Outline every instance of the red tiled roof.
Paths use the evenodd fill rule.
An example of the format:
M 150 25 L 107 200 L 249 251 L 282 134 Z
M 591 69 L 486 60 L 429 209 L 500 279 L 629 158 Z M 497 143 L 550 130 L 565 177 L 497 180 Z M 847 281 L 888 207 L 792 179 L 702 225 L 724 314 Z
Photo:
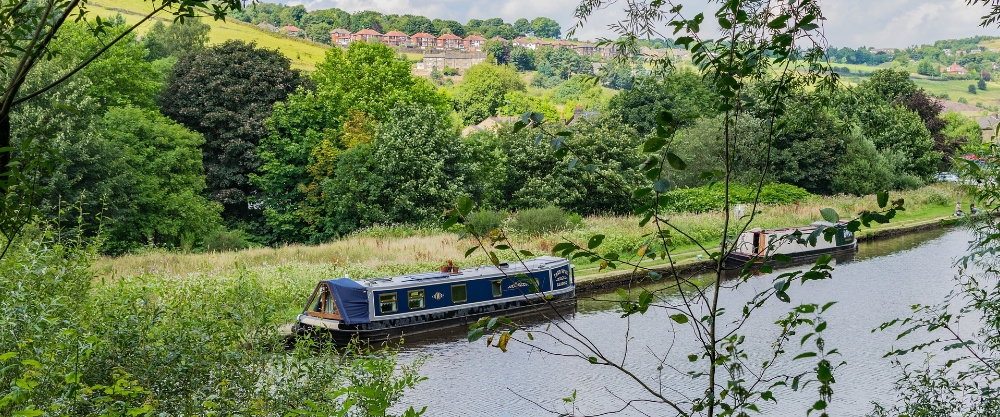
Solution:
M 382 34 L 374 30 L 370 29 L 364 29 L 354 33 L 357 35 L 376 35 L 381 36 Z
M 425 32 L 421 32 L 415 34 L 410 37 L 415 38 L 428 38 L 435 39 L 435 36 Z
M 438 39 L 449 40 L 462 40 L 462 38 L 457 36 L 453 34 L 448 33 L 448 34 L 441 35 Z
M 302 30 L 294 26 L 288 25 L 283 27 L 282 26 L 281 30 L 290 31 L 300 31 Z
M 404 33 L 400 31 L 394 30 L 385 34 L 385 36 L 391 36 L 395 37 L 397 36 L 404 37 L 408 37 L 409 36 Z
M 485 41 L 486 39 L 478 35 L 471 35 L 467 37 L 466 36 L 465 40 L 470 40 L 470 41 L 474 40 L 478 40 Z

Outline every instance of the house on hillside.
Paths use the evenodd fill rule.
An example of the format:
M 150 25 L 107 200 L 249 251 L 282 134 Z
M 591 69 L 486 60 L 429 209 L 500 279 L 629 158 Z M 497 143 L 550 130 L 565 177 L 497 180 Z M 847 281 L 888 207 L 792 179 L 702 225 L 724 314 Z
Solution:
M 472 66 L 482 62 L 486 59 L 487 54 L 482 52 L 447 52 L 436 54 L 424 54 L 422 63 L 418 63 L 417 69 L 428 71 L 436 70 L 441 71 L 446 67 L 458 69 L 461 73 Z
M 463 46 L 465 50 L 472 51 L 481 51 L 486 41 L 484 37 L 477 35 L 470 35 L 463 40 Z
M 415 34 L 410 37 L 410 42 L 414 47 L 418 48 L 429 49 L 433 49 L 436 45 L 436 37 L 428 33 L 424 32 L 420 32 Z
M 336 45 L 343 46 L 347 46 L 351 43 L 352 34 L 350 31 L 342 28 L 332 30 L 330 33 L 331 39 L 331 44 Z
M 512 44 L 514 46 L 521 46 L 527 49 L 533 50 L 537 47 L 533 40 L 521 37 L 513 39 Z
M 969 72 L 965 68 L 955 62 L 953 64 L 945 68 L 943 72 L 948 74 L 963 75 L 967 74 Z
M 284 33 L 290 36 L 294 37 L 298 37 L 302 30 L 294 26 L 288 25 L 283 27 L 279 30 L 280 33 Z
M 257 25 L 256 26 L 262 30 L 269 32 L 275 33 L 278 32 L 278 27 L 274 26 L 267 22 L 262 22 Z
M 442 49 L 446 49 L 457 50 L 463 48 L 463 39 L 456 35 L 449 33 L 444 34 L 437 38 L 437 47 Z
M 992 114 L 987 116 L 978 118 L 976 120 L 980 127 L 983 141 L 988 143 L 992 138 L 1000 121 L 1000 115 L 996 114 Z
M 578 54 L 586 56 L 593 56 L 597 53 L 597 49 L 596 45 L 588 42 L 584 42 L 579 44 L 573 45 L 573 48 Z
M 383 37 L 383 42 L 390 46 L 401 46 L 406 45 L 409 41 L 410 37 L 403 32 L 395 30 L 386 33 Z
M 381 33 L 371 29 L 364 29 L 352 34 L 352 41 L 371 42 L 382 42 L 383 35 Z

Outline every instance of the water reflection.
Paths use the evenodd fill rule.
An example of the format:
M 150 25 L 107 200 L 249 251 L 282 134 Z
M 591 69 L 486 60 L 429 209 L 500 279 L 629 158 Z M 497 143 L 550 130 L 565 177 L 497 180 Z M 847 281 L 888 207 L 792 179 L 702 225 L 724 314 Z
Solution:
M 833 279 L 794 287 L 789 291 L 795 303 L 839 301 L 825 316 L 831 326 L 826 332 L 829 348 L 838 348 L 847 363 L 838 370 L 831 415 L 862 415 L 871 410 L 870 401 L 893 400 L 892 383 L 899 373 L 882 356 L 894 343 L 894 334 L 869 332 L 885 320 L 906 315 L 909 304 L 937 302 L 950 290 L 953 258 L 962 255 L 969 237 L 967 231 L 931 231 L 862 244 L 855 259 L 839 259 Z M 530 416 L 547 415 L 541 407 L 562 411 L 571 411 L 561 399 L 576 390 L 578 413 L 595 414 L 620 409 L 623 403 L 615 398 L 650 398 L 634 381 L 609 367 L 591 365 L 581 359 L 552 356 L 513 343 L 507 354 L 481 344 L 464 342 L 464 329 L 433 340 L 409 344 L 406 355 L 432 354 L 420 374 L 429 378 L 404 397 L 402 404 L 428 406 L 428 416 Z M 569 321 L 587 335 L 608 356 L 622 355 L 624 340 L 630 340 L 630 350 L 625 362 L 641 378 L 667 391 L 690 395 L 695 386 L 685 374 L 688 354 L 697 352 L 697 345 L 683 327 L 673 327 L 665 312 L 658 310 L 630 318 L 631 330 L 627 332 L 611 293 L 593 293 L 581 297 L 575 314 L 569 314 Z M 742 333 L 754 336 L 746 347 L 753 352 L 765 352 L 776 330 L 773 321 L 787 311 L 787 305 L 772 303 L 758 312 L 757 319 L 745 326 Z M 741 308 L 749 297 L 771 285 L 771 276 L 757 276 L 722 298 L 722 305 L 733 312 Z M 803 407 L 817 399 L 811 387 L 807 395 L 786 395 L 765 414 L 778 415 L 801 414 Z M 536 342 L 553 351 L 566 351 L 557 341 L 541 339 Z M 666 408 L 644 405 L 637 408 L 652 415 L 665 415 Z M 667 354 L 666 371 L 659 371 L 660 358 Z M 643 415 L 635 409 L 626 409 L 621 415 Z M 793 364 L 782 371 L 795 372 L 797 364 Z M 753 362 L 764 360 L 750 355 Z

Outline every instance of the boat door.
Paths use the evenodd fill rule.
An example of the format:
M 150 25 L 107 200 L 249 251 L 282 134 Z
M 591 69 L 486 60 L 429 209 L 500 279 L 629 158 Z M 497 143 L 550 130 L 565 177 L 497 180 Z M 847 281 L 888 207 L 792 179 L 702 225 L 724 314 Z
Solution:
M 754 253 L 758 256 L 763 258 L 765 256 L 767 249 L 767 236 L 762 230 L 754 232 Z
M 327 283 L 321 281 L 317 286 L 306 307 L 304 313 L 310 316 L 321 318 L 330 319 L 342 320 L 341 316 L 332 293 Z

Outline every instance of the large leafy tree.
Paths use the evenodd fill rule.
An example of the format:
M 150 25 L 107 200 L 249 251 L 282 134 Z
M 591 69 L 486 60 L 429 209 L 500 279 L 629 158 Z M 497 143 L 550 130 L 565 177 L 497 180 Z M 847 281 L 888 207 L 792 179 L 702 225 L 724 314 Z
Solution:
M 445 113 L 427 104 L 397 106 L 392 113 L 392 118 L 382 123 L 370 144 L 362 143 L 346 151 L 338 160 L 335 175 L 321 183 L 326 197 L 324 204 L 330 212 L 318 226 L 318 238 L 323 238 L 377 223 L 417 223 L 434 221 L 463 190 L 467 170 L 461 162 L 463 145 L 456 130 Z
M 257 192 L 248 182 L 248 174 L 256 171 L 261 165 L 255 147 L 266 134 L 264 123 L 275 102 L 282 101 L 303 82 L 298 71 L 290 69 L 290 60 L 278 51 L 259 48 L 254 44 L 240 41 L 229 41 L 200 52 L 182 57 L 174 66 L 160 99 L 161 110 L 163 114 L 204 135 L 206 141 L 203 151 L 208 197 L 224 205 L 224 220 L 232 226 L 244 222 L 255 222 L 261 214 L 249 206 L 249 197 Z
M 339 155 L 359 142 L 344 136 L 345 121 L 352 117 L 374 127 L 392 118 L 394 109 L 406 104 L 426 105 L 435 109 L 436 114 L 446 114 L 451 106 L 446 94 L 436 90 L 427 80 L 412 76 L 409 63 L 396 60 L 393 51 L 385 45 L 356 42 L 345 51 L 339 48 L 331 49 L 311 77 L 316 90 L 302 89 L 274 107 L 274 112 L 267 122 L 268 135 L 258 148 L 263 164 L 252 180 L 262 191 L 260 200 L 269 230 L 268 243 L 309 241 L 321 220 L 314 204 L 323 199 L 319 184 L 324 178 L 335 175 L 335 171 L 327 168 L 338 166 Z
M 30 167 L 36 155 L 22 152 L 16 159 L 12 139 L 11 115 L 18 106 L 58 86 L 88 66 L 103 54 L 131 34 L 137 28 L 158 14 L 171 14 L 179 18 L 191 18 L 205 10 L 216 19 L 224 18 L 231 10 L 241 10 L 243 3 L 237 0 L 224 0 L 212 3 L 201 0 L 154 0 L 148 12 L 131 25 L 127 26 L 116 35 L 103 41 L 101 48 L 74 62 L 70 69 L 59 72 L 49 83 L 30 89 L 23 89 L 27 80 L 39 67 L 39 63 L 54 57 L 53 42 L 66 24 L 73 21 L 87 22 L 95 37 L 105 33 L 114 23 L 85 12 L 86 0 L 43 0 L 0 3 L 0 15 L 3 21 L 0 33 L 0 51 L 11 63 L 2 69 L 4 77 L 0 89 L 0 198 L 0 233 L 5 238 L 0 253 L 2 259 L 14 236 L 18 235 L 30 217 L 32 196 L 23 194 L 22 185 L 26 183 L 22 168 Z
M 153 111 L 129 107 L 109 109 L 97 127 L 105 144 L 120 154 L 123 171 L 118 173 L 127 184 L 127 194 L 115 203 L 120 214 L 107 223 L 108 251 L 115 253 L 145 244 L 154 244 L 176 247 L 193 244 L 219 226 L 221 207 L 207 200 L 202 194 L 205 187 L 205 178 L 202 171 L 202 156 L 199 148 L 204 142 L 202 136 Z
M 662 110 L 670 111 L 681 127 L 688 126 L 700 117 L 714 115 L 714 99 L 711 88 L 697 73 L 680 70 L 672 73 L 662 80 L 650 77 L 642 78 L 635 81 L 632 89 L 619 92 L 609 101 L 608 108 L 610 115 L 635 128 L 641 136 L 654 132 L 656 124 L 656 114 Z
M 534 35 L 543 38 L 559 38 L 561 31 L 560 25 L 555 21 L 546 17 L 537 17 L 531 21 L 531 28 Z
M 524 82 L 513 69 L 507 66 L 499 66 L 488 63 L 482 63 L 469 68 L 463 76 L 463 80 L 455 97 L 455 107 L 465 124 L 476 124 L 488 117 L 496 115 L 499 108 L 504 105 L 504 96 L 510 92 L 527 90 Z
M 154 60 L 171 56 L 180 56 L 184 54 L 203 50 L 208 41 L 208 36 L 211 26 L 197 19 L 189 19 L 182 22 L 174 22 L 170 24 L 165 24 L 158 20 L 146 34 L 144 41 L 149 51 L 148 60 Z

